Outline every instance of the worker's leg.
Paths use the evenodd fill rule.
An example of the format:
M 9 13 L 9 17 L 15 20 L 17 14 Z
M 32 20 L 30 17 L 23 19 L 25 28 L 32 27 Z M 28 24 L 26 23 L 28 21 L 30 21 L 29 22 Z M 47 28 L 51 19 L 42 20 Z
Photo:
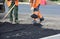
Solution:
M 32 20 L 33 24 L 35 24 L 37 23 L 38 16 L 38 13 L 37 8 L 34 8 L 32 18 L 33 16 L 33 22 Z
M 34 11 L 33 14 L 35 14 L 37 17 L 37 18 L 34 18 L 32 19 L 37 20 L 38 19 L 38 12 L 36 11 Z
M 18 20 L 18 6 L 15 6 L 14 10 L 15 22 L 19 21 Z
M 40 19 L 40 23 L 44 20 L 43 16 L 41 14 L 39 10 L 38 12 L 38 18 Z
M 42 18 L 43 17 L 41 13 L 40 12 L 39 10 L 38 13 L 38 18 Z
M 10 21 L 13 22 L 13 14 L 12 16 L 13 12 L 13 8 L 10 13 Z M 12 7 L 12 4 L 9 8 L 9 11 Z
M 39 18 L 38 13 L 39 14 L 38 10 L 39 12 L 39 4 L 38 7 L 34 8 L 34 13 L 32 13 L 38 16 L 38 17 L 35 19 L 33 20 L 37 20 Z
M 40 6 L 39 4 L 37 8 L 34 8 L 34 13 L 32 13 L 38 16 L 38 17 L 33 19 L 35 20 L 36 22 L 38 18 L 39 18 L 41 23 L 44 19 L 39 10 L 39 6 Z
M 39 20 L 40 18 L 40 24 L 44 19 L 42 15 L 39 10 L 40 5 L 38 5 L 37 10 Z

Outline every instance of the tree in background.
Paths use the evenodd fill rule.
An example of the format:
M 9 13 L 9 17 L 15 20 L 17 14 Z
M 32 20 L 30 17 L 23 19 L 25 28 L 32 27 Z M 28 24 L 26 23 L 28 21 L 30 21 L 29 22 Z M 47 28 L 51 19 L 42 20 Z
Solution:
M 53 1 L 59 1 L 57 0 L 50 0 Z
M 21 2 L 28 2 L 30 0 L 18 0 Z

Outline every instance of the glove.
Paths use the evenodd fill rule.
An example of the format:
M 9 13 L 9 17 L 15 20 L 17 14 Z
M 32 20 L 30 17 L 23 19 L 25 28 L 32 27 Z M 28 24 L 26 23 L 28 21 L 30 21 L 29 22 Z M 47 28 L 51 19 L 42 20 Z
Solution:
M 31 6 L 31 10 L 34 10 L 33 6 L 32 8 Z

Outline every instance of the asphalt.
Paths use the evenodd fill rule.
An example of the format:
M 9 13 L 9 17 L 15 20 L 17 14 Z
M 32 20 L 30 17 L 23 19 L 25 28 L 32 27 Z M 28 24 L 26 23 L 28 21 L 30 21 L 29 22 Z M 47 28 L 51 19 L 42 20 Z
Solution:
M 60 34 L 60 21 L 59 23 L 60 19 L 59 17 L 53 17 L 49 16 L 51 17 L 45 17 L 47 16 L 43 17 L 46 19 L 39 25 L 33 25 L 32 22 L 32 17 L 31 19 L 30 14 L 26 15 L 28 14 L 20 14 L 19 17 L 19 24 L 13 24 L 9 23 L 9 18 L 7 18 L 3 20 L 0 19 L 0 39 L 37 39 L 45 37 L 54 35 L 59 34 Z M 5 20 L 7 22 L 1 22 Z
M 44 19 L 44 21 L 41 23 L 41 25 L 33 25 L 32 22 L 33 19 L 30 16 L 31 16 L 31 13 L 29 9 L 27 10 L 26 9 L 29 8 L 28 5 L 26 9 L 25 8 L 23 9 L 23 7 L 22 7 L 22 10 L 19 11 L 19 15 L 18 18 L 19 18 L 19 24 L 11 24 L 11 23 L 9 23 L 9 17 L 7 17 L 6 19 L 2 20 L 3 17 L 6 13 L 4 13 L 2 14 L 2 13 L 0 13 L 0 39 L 39 39 L 44 37 L 47 37 L 47 36 L 52 36 L 52 35 L 60 34 L 60 16 L 59 13 L 60 11 L 59 11 L 60 6 L 57 5 L 52 5 L 50 6 L 50 5 L 48 5 L 43 8 L 41 7 L 41 11 L 45 19 Z M 23 12 L 23 14 L 20 14 L 21 12 Z M 28 13 L 28 14 L 24 14 L 24 13 Z M 25 4 L 24 7 L 26 7 Z M 5 21 L 4 23 L 3 21 Z M 21 9 L 21 6 L 20 9 Z M 53 7 L 53 6 L 55 6 Z M 24 10 L 22 11 L 22 10 Z M 48 13 L 48 12 L 50 12 Z M 24 12 L 23 12 L 24 11 Z M 29 13 L 28 13 L 29 12 Z
M 60 33 L 60 30 L 56 30 L 50 29 L 40 28 L 43 26 L 41 25 L 37 25 L 35 26 L 31 24 L 11 24 L 6 22 L 2 24 L 0 24 L 0 39 L 39 39 L 40 38 L 49 36 L 54 35 Z

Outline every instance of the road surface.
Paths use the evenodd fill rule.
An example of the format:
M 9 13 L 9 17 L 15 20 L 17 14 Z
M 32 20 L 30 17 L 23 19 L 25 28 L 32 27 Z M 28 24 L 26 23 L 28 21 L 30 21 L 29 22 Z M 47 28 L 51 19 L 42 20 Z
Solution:
M 20 24 L 15 24 L 7 23 L 9 22 L 9 18 L 6 18 L 5 21 L 7 22 L 4 23 L 1 22 L 5 20 L 2 20 L 0 19 L 1 23 L 0 21 L 0 38 L 3 39 L 37 39 L 49 36 L 53 35 L 60 34 L 60 5 L 50 5 L 42 6 L 41 5 L 40 10 L 45 19 L 42 23 L 42 25 L 35 25 L 37 26 L 33 25 L 32 24 L 32 18 L 29 16 L 33 13 L 32 12 L 30 9 L 29 5 L 19 5 L 19 13 L 18 11 L 19 15 L 19 20 Z M 5 15 L 3 14 L 2 13 L 2 17 L 0 13 L 0 18 L 1 18 Z M 4 13 L 7 13 L 8 8 L 6 6 L 6 12 Z

